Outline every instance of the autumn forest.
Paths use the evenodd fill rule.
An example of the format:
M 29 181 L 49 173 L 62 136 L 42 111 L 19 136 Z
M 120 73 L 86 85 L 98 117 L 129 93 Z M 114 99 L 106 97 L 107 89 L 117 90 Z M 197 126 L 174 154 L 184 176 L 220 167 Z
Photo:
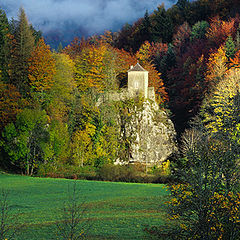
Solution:
M 30 175 L 102 180 L 176 182 L 169 187 L 173 198 L 169 201 L 171 218 L 177 220 L 177 224 L 168 225 L 164 228 L 151 228 L 146 230 L 152 235 L 159 236 L 166 234 L 174 239 L 188 239 L 192 235 L 199 239 L 239 239 L 240 197 L 239 193 L 240 117 L 240 8 L 238 0 L 199 0 L 193 1 L 180 0 L 170 8 L 165 10 L 164 5 L 159 5 L 153 13 L 146 12 L 144 16 L 132 24 L 126 24 L 117 32 L 106 31 L 101 35 L 96 35 L 86 38 L 76 38 L 64 48 L 60 42 L 57 49 L 51 48 L 45 41 L 41 32 L 36 30 L 28 21 L 25 11 L 21 8 L 16 19 L 9 20 L 4 11 L 0 7 L 0 169 L 11 172 Z M 117 159 L 129 159 L 130 138 L 119 134 L 118 121 L 127 122 L 131 113 L 132 104 L 140 104 L 141 99 L 114 103 L 108 103 L 97 106 L 98 99 L 107 92 L 118 91 L 127 84 L 127 70 L 138 62 L 149 72 L 149 86 L 154 87 L 157 103 L 173 122 L 177 133 L 178 152 L 169 158 L 171 164 L 160 166 L 160 178 L 153 180 L 145 178 L 138 179 L 133 171 L 141 171 L 142 166 L 126 166 L 118 167 L 113 164 Z M 103 177 L 118 170 L 119 178 Z M 159 170 L 155 167 L 146 172 L 145 177 Z

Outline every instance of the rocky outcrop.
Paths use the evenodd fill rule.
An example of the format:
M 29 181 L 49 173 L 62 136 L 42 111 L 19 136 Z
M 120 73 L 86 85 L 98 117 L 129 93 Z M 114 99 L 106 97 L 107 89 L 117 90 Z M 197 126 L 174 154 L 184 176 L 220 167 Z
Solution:
M 167 115 L 165 111 L 159 109 L 157 102 L 146 100 L 142 103 L 141 108 L 135 106 L 133 110 L 132 108 L 130 121 L 125 124 L 124 132 L 120 133 L 120 135 L 126 134 L 125 138 L 131 139 L 129 149 L 129 154 L 128 161 L 131 163 L 135 163 L 137 162 L 149 165 L 159 165 L 165 160 L 173 153 L 177 151 L 176 142 L 176 133 L 172 122 Z M 121 162 L 121 159 L 116 162 Z

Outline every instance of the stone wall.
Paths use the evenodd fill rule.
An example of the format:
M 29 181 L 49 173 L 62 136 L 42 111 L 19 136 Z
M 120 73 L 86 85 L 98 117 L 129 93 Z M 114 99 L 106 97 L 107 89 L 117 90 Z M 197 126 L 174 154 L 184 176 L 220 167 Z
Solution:
M 140 96 L 142 96 L 155 102 L 155 92 L 154 87 L 150 87 L 146 88 L 146 92 L 145 96 L 144 93 L 142 91 L 138 90 L 138 91 L 128 87 L 129 88 L 123 88 L 117 91 L 109 91 L 107 92 L 102 94 L 99 98 L 97 102 L 97 106 L 99 106 L 103 103 L 114 101 L 124 101 L 128 99 L 134 98 Z

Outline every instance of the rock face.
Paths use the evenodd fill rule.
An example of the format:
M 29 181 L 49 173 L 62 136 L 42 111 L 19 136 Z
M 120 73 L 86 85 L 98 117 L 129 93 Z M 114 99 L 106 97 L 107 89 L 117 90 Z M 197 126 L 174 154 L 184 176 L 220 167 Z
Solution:
M 119 112 L 118 114 L 119 138 L 120 146 L 123 146 L 123 154 L 119 154 L 119 158 L 116 162 L 116 164 L 135 163 L 142 163 L 150 166 L 155 165 L 159 165 L 173 153 L 177 151 L 176 143 L 175 139 L 176 133 L 172 122 L 164 111 L 159 109 L 159 107 L 155 100 L 155 93 L 154 88 L 148 86 L 148 73 L 138 62 L 134 67 L 132 66 L 128 71 L 128 88 L 117 91 L 110 91 L 102 95 L 97 102 L 97 106 L 110 102 L 122 103 L 122 107 L 118 108 Z
M 151 166 L 161 164 L 165 160 L 173 153 L 177 151 L 176 142 L 176 133 L 172 122 L 164 111 L 159 109 L 158 103 L 149 100 L 145 100 L 142 105 L 141 109 L 134 108 L 135 115 L 133 113 L 131 119 L 125 126 L 127 138 L 128 137 L 133 140 L 130 142 L 129 161 L 131 163 L 137 163 L 137 162 Z

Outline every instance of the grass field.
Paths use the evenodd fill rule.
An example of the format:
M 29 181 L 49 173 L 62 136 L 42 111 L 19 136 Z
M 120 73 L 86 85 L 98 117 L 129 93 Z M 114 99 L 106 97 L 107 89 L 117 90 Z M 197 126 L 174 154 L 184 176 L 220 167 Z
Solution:
M 168 195 L 162 184 L 143 184 L 102 182 L 92 181 L 76 181 L 76 186 L 85 202 L 88 210 L 86 215 L 91 219 L 90 223 L 91 227 L 89 231 L 88 239 L 145 239 L 146 234 L 142 231 L 145 225 L 160 225 L 164 220 L 164 203 Z M 18 238 L 22 240 L 27 239 L 31 240 L 52 239 L 56 239 L 54 230 L 55 228 L 55 222 L 58 218 L 60 209 L 68 198 L 68 187 L 73 185 L 74 180 L 39 178 L 34 178 L 23 176 L 0 174 L 0 188 L 8 189 L 10 191 L 9 196 L 9 202 L 13 212 L 21 211 L 20 221 L 26 223 L 27 226 Z

